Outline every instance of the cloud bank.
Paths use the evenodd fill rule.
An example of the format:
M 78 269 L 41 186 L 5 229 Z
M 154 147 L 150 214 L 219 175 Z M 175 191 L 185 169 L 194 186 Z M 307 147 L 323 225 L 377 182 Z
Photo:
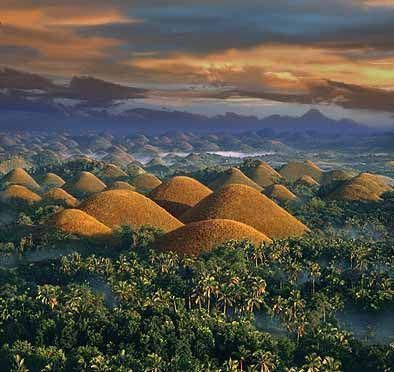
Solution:
M 254 97 L 266 97 L 286 102 L 338 104 L 344 107 L 394 112 L 394 0 L 329 0 L 322 2 L 307 0 L 268 0 L 222 1 L 218 0 L 162 1 L 157 0 L 135 1 L 71 0 L 62 4 L 49 0 L 3 0 L 0 5 L 0 59 L 3 65 L 56 76 L 89 75 L 129 84 L 143 84 L 160 87 L 175 84 L 218 87 L 223 97 L 232 94 Z

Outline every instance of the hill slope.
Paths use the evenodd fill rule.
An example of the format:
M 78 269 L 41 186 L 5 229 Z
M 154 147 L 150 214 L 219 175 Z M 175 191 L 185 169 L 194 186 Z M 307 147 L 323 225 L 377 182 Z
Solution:
M 298 199 L 299 198 L 286 187 L 285 186 L 280 184 L 270 186 L 264 190 L 264 194 L 268 196 L 269 198 L 277 200 L 281 202 L 289 201 L 293 201 Z
M 157 250 L 166 251 L 172 251 L 180 254 L 195 255 L 212 250 L 215 247 L 229 240 L 250 240 L 253 244 L 257 245 L 263 242 L 267 243 L 272 242 L 268 237 L 251 227 L 242 223 L 230 220 L 220 219 L 212 220 L 200 221 L 192 223 L 166 234 L 156 245 Z
M 36 202 L 40 202 L 42 199 L 40 196 L 24 186 L 18 185 L 11 185 L 4 190 L 4 191 L 0 193 L 0 198 L 4 203 L 11 204 L 25 204 L 30 205 Z
M 79 175 L 75 182 L 66 184 L 64 188 L 72 194 L 78 196 L 84 196 L 103 191 L 107 186 L 98 178 L 90 172 L 83 171 Z
M 241 222 L 247 224 L 271 238 L 285 238 L 291 236 L 298 236 L 306 233 L 309 229 L 293 216 L 267 197 L 256 190 L 248 186 L 236 184 L 227 186 L 205 198 L 194 207 L 181 216 L 181 220 L 186 223 L 211 219 L 229 219 Z
M 160 179 L 153 175 L 149 173 L 144 173 L 137 175 L 133 180 L 133 184 L 136 188 L 138 191 L 146 193 L 151 191 L 155 188 L 159 186 L 161 183 Z
M 43 199 L 47 201 L 56 203 L 62 205 L 66 207 L 76 207 L 78 204 L 78 200 L 64 190 L 60 188 L 53 188 L 43 195 Z
M 239 184 L 246 185 L 260 191 L 263 188 L 253 181 L 248 177 L 240 170 L 236 168 L 230 168 L 219 175 L 209 186 L 212 190 L 217 190 L 231 184 Z
M 203 199 L 213 192 L 207 187 L 193 178 L 181 176 L 177 176 L 172 178 L 156 187 L 150 194 L 150 198 L 169 212 L 176 217 L 180 216 Z
M 112 234 L 112 230 L 108 227 L 95 219 L 95 218 L 84 212 L 80 210 L 76 209 L 66 209 L 56 214 L 51 220 L 50 223 L 55 227 L 66 233 L 72 234 L 84 237 L 95 238 L 104 238 L 108 237 Z
M 293 161 L 286 164 L 280 168 L 279 172 L 285 179 L 289 181 L 294 182 L 304 176 L 310 176 L 318 182 L 320 182 L 323 173 L 321 169 L 315 164 L 311 161 L 308 160 L 304 162 Z
M 101 222 L 110 227 L 119 227 L 123 225 L 129 225 L 136 228 L 146 225 L 150 225 L 159 228 L 166 232 L 170 231 L 182 226 L 182 223 L 153 201 L 139 193 L 126 190 L 111 190 L 95 194 L 82 203 L 78 208 L 94 217 Z
M 380 200 L 381 195 L 385 192 L 391 191 L 394 189 L 380 176 L 367 173 L 362 173 L 348 181 L 346 181 L 331 193 L 329 196 L 330 199 L 345 200 L 355 200 L 376 201 Z
M 20 168 L 16 168 L 3 177 L 1 181 L 4 185 L 19 185 L 24 186 L 34 191 L 40 189 L 40 186 L 24 169 Z
M 259 162 L 258 166 L 248 168 L 244 171 L 246 175 L 250 178 L 261 187 L 266 187 L 276 183 L 282 176 L 266 162 Z
M 41 182 L 42 186 L 47 189 L 59 187 L 63 187 L 66 182 L 59 176 L 53 173 L 47 173 L 44 177 Z

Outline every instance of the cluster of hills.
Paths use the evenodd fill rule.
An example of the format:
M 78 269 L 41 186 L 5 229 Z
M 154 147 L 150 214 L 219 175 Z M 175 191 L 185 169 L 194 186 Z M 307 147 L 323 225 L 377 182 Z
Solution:
M 365 172 L 371 169 L 375 172 L 392 176 L 394 169 L 390 162 L 393 157 L 390 151 L 379 156 L 370 155 L 361 151 L 351 148 L 343 152 L 321 150 L 317 152 L 310 149 L 306 151 L 299 150 L 280 141 L 267 138 L 263 132 L 247 132 L 240 134 L 223 133 L 209 134 L 180 131 L 154 135 L 143 134 L 115 135 L 108 133 L 92 132 L 77 134 L 67 131 L 59 133 L 26 131 L 12 132 L 0 132 L 0 175 L 4 175 L 14 168 L 19 167 L 27 169 L 33 166 L 42 166 L 64 162 L 72 158 L 87 157 L 95 161 L 126 167 L 143 168 L 159 177 L 166 178 L 174 174 L 183 174 L 213 168 L 222 170 L 239 165 L 243 158 L 265 158 L 277 167 L 293 159 L 313 158 L 325 169 L 333 169 L 340 168 L 351 169 L 355 168 Z M 248 177 L 258 177 L 264 187 L 265 181 L 260 179 L 261 168 L 246 170 Z M 268 181 L 279 177 L 274 172 L 266 176 Z
M 0 181 L 2 190 L 0 195 L 3 211 L 27 208 L 36 208 L 41 205 L 57 205 L 57 212 L 45 223 L 64 232 L 64 233 L 116 243 L 116 231 L 122 226 L 128 225 L 134 229 L 148 225 L 160 229 L 165 234 L 156 244 L 157 249 L 165 251 L 169 250 L 184 254 L 197 255 L 229 240 L 248 240 L 254 243 L 269 244 L 272 240 L 301 236 L 311 231 L 307 226 L 282 207 L 288 202 L 301 202 L 301 197 L 289 189 L 297 186 L 309 188 L 315 192 L 324 191 L 326 199 L 378 202 L 384 193 L 393 191 L 390 180 L 382 176 L 365 173 L 355 175 L 339 170 L 323 172 L 313 161 L 298 162 L 293 160 L 277 169 L 262 161 L 246 162 L 238 168 L 229 168 L 216 174 L 212 181 L 203 183 L 189 176 L 175 176 L 162 180 L 142 168 L 130 168 L 104 162 L 98 163 L 85 158 L 64 163 L 57 168 L 59 174 L 43 171 L 32 174 L 18 166 L 3 176 Z
M 39 133 L 22 131 L 17 133 L 0 132 L 0 160 L 4 160 L 8 157 L 15 155 L 21 155 L 30 159 L 37 156 L 56 157 L 62 160 L 71 156 L 84 155 L 109 162 L 126 165 L 136 158 L 145 158 L 149 160 L 164 154 L 175 156 L 176 154 L 187 155 L 194 152 L 206 157 L 208 153 L 216 153 L 237 151 L 250 154 L 257 153 L 268 153 L 279 152 L 284 154 L 294 152 L 292 148 L 278 141 L 268 140 L 261 134 L 255 133 L 245 133 L 241 135 L 225 134 L 199 134 L 191 132 L 170 132 L 160 135 L 153 135 L 133 134 L 126 136 L 114 135 L 95 132 L 76 135 L 69 132 L 63 132 L 59 134 L 44 132 Z

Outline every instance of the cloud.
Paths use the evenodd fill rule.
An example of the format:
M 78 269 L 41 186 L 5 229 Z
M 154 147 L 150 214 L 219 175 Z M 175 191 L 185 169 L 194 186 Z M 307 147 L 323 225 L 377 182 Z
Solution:
M 338 102 L 342 105 L 368 106 L 366 95 L 380 98 L 382 109 L 388 106 L 385 93 L 394 89 L 394 1 L 376 0 L 329 0 L 322 2 L 311 0 L 244 0 L 191 0 L 187 1 L 135 0 L 129 2 L 122 0 L 71 0 L 61 3 L 50 0 L 2 0 L 0 6 L 0 59 L 2 63 L 36 72 L 41 72 L 67 76 L 71 74 L 88 74 L 120 82 L 150 84 L 205 84 L 231 90 L 259 95 L 275 96 L 278 100 L 323 101 Z M 331 82 L 341 82 L 345 86 L 339 87 Z M 378 101 L 369 106 L 378 107 Z
M 157 57 L 135 58 L 128 62 L 132 67 L 165 74 L 176 80 L 178 72 L 182 72 L 182 78 L 188 70 L 190 74 L 189 83 L 197 77 L 201 77 L 201 83 L 210 83 L 226 85 L 233 85 L 239 88 L 246 88 L 250 89 L 252 84 L 255 90 L 270 88 L 274 90 L 286 88 L 291 91 L 304 90 L 304 82 L 327 79 L 346 82 L 351 84 L 363 81 L 364 85 L 370 85 L 371 87 L 390 88 L 394 79 L 394 72 L 390 63 L 394 59 L 390 56 L 373 56 L 367 59 L 363 55 L 367 50 L 353 49 L 354 54 L 349 57 L 348 50 L 338 50 L 316 46 L 277 44 L 263 44 L 259 46 L 247 49 L 230 49 L 222 52 L 209 54 L 202 58 L 198 55 L 177 53 L 161 58 Z M 373 64 L 376 60 L 380 64 Z
M 122 13 L 119 9 L 108 8 L 108 9 L 97 8 L 77 7 L 71 7 L 68 5 L 54 4 L 45 6 L 28 8 L 11 7 L 7 9 L 0 5 L 0 17 L 2 24 L 29 28 L 46 29 L 49 27 L 74 26 L 99 26 L 109 24 L 119 24 L 139 22 L 139 20 L 128 17 Z
M 367 59 L 368 50 L 355 49 L 350 57 L 348 50 L 334 50 L 330 48 L 310 47 L 280 44 L 264 44 L 264 45 L 246 50 L 234 49 L 219 53 L 207 55 L 203 60 L 198 55 L 184 54 L 174 54 L 164 58 L 141 58 L 130 61 L 131 66 L 145 75 L 162 82 L 181 81 L 190 83 L 209 84 L 222 88 L 222 92 L 213 94 L 217 98 L 226 98 L 235 94 L 241 96 L 271 99 L 283 102 L 295 102 L 303 104 L 335 104 L 347 108 L 357 108 L 381 111 L 394 111 L 394 71 L 392 67 L 393 58 L 391 54 L 383 55 L 372 53 Z
M 92 66 L 96 63 L 101 63 L 108 58 L 111 49 L 119 46 L 120 42 L 112 38 L 93 36 L 87 37 L 78 33 L 77 27 L 95 26 L 111 23 L 130 23 L 136 21 L 126 17 L 116 10 L 112 9 L 90 9 L 88 13 L 86 10 L 60 5 L 56 7 L 52 5 L 37 7 L 18 7 L 16 2 L 12 7 L 5 8 L 4 4 L 0 5 L 0 19 L 2 24 L 0 28 L 0 56 L 3 63 L 10 63 L 14 67 L 21 67 L 40 72 L 60 74 L 71 74 L 78 73 L 88 66 Z M 14 62 L 11 55 L 6 54 L 5 46 L 9 48 L 13 47 Z M 30 51 L 22 55 L 15 51 Z
M 2 26 L 0 36 L 0 45 L 11 45 L 15 47 L 34 49 L 39 56 L 36 62 L 42 62 L 43 65 L 47 64 L 50 70 L 55 63 L 66 65 L 71 62 L 86 63 L 93 60 L 105 57 L 107 48 L 118 46 L 118 41 L 114 40 L 96 37 L 87 38 L 81 37 L 72 32 L 64 31 L 60 31 L 53 33 L 39 29 L 31 29 L 14 26 Z
M 369 7 L 394 7 L 394 1 L 392 0 L 366 0 L 362 2 Z
M 325 81 L 315 82 L 309 86 L 309 90 L 303 94 L 276 93 L 261 91 L 233 90 L 225 91 L 211 95 L 212 98 L 219 98 L 224 99 L 236 96 L 247 98 L 258 98 L 281 102 L 290 103 L 308 104 L 335 105 L 350 109 L 365 110 L 379 112 L 394 112 L 394 91 L 388 91 L 366 87 L 359 85 L 347 84 L 340 82 L 327 80 Z

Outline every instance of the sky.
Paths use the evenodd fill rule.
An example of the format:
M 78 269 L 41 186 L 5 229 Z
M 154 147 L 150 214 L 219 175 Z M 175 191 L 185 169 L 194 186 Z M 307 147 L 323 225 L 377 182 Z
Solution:
M 211 112 L 220 103 L 246 112 L 250 107 L 259 112 L 266 112 L 269 108 L 286 113 L 317 105 L 334 114 L 346 113 L 357 118 L 389 124 L 394 122 L 394 0 L 186 0 L 62 0 L 0 0 L 0 65 L 47 75 L 61 80 L 76 75 L 89 75 L 128 85 L 146 86 L 160 91 L 163 102 L 173 106 L 181 105 L 186 94 L 188 101 L 183 104 L 193 110 L 204 102 L 203 108 Z

